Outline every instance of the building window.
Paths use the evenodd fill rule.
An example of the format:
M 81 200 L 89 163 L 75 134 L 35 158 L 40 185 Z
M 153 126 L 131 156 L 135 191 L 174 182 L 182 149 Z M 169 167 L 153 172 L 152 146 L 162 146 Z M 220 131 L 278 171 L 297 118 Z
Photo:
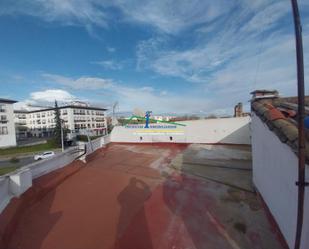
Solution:
M 1 115 L 0 120 L 1 123 L 7 123 L 8 121 L 6 116 L 5 115 Z
M 7 135 L 8 134 L 8 130 L 7 127 L 0 127 L 0 135 Z
M 5 105 L 0 105 L 0 112 L 4 113 L 5 111 L 6 113 L 5 106 Z

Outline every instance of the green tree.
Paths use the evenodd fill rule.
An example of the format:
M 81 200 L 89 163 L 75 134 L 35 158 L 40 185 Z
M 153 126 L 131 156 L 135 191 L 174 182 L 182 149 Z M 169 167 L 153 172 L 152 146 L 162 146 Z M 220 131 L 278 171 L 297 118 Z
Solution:
M 54 137 L 54 141 L 57 146 L 61 147 L 61 127 L 62 123 L 61 125 L 60 109 L 59 109 L 57 101 L 55 99 L 55 120 Z
M 59 109 L 58 104 L 56 100 L 55 103 L 55 122 L 54 135 L 54 139 L 55 145 L 60 147 L 62 146 L 61 139 L 61 125 L 63 129 L 63 136 L 64 144 L 68 143 L 67 142 L 67 134 L 69 131 L 69 130 L 65 128 L 62 122 L 64 121 L 62 119 L 61 121 L 60 111 L 60 107 Z

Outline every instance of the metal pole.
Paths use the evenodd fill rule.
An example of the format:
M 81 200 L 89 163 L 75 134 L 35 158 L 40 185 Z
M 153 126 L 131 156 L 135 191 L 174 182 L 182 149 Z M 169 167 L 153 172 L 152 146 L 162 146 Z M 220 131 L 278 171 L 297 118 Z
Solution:
M 304 211 L 304 205 L 305 179 L 305 144 L 304 121 L 305 112 L 304 77 L 304 69 L 303 54 L 302 31 L 301 22 L 300 18 L 298 5 L 297 0 L 291 0 L 292 7 L 293 11 L 294 24 L 295 28 L 295 38 L 297 65 L 297 69 L 298 103 L 298 159 L 299 157 L 298 166 L 298 181 L 295 183 L 298 187 L 298 199 L 297 220 L 297 224 L 295 242 L 295 249 L 300 249 L 302 231 Z
M 63 123 L 61 119 L 61 138 L 62 152 L 64 152 L 64 140 L 63 129 L 62 125 Z

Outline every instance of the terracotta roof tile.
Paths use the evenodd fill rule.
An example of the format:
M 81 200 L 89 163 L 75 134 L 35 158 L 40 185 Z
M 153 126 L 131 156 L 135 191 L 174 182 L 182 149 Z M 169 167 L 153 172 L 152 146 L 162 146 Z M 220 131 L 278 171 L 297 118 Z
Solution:
M 290 99 L 296 99 L 294 98 L 275 98 L 271 99 L 257 99 L 252 101 L 251 104 L 252 109 L 269 128 L 273 132 L 275 133 L 280 140 L 290 146 L 293 151 L 297 154 L 298 142 L 298 130 L 296 117 L 297 117 L 297 111 L 295 111 L 295 104 L 291 106 L 287 101 Z M 307 139 L 306 154 L 306 158 L 308 164 L 309 161 L 309 140 Z M 293 109 L 289 109 L 289 106 L 293 107 Z
M 274 109 L 270 109 L 266 112 L 265 113 L 264 115 L 268 120 L 273 121 L 280 119 L 285 119 L 285 117 L 282 113 L 282 112 L 277 109 L 273 108 Z

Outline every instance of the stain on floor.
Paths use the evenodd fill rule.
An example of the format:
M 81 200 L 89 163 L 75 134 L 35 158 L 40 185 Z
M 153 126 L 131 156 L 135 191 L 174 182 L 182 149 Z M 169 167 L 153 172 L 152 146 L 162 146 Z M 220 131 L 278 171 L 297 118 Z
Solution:
M 249 249 L 280 249 L 285 247 L 265 214 L 263 208 L 252 189 L 250 152 L 247 148 L 174 145 L 130 145 L 110 144 L 77 172 L 67 178 L 49 191 L 38 201 L 30 201 L 11 233 L 4 249 L 142 249 Z M 41 186 L 47 183 L 43 176 Z M 29 191 L 35 191 L 36 185 Z

